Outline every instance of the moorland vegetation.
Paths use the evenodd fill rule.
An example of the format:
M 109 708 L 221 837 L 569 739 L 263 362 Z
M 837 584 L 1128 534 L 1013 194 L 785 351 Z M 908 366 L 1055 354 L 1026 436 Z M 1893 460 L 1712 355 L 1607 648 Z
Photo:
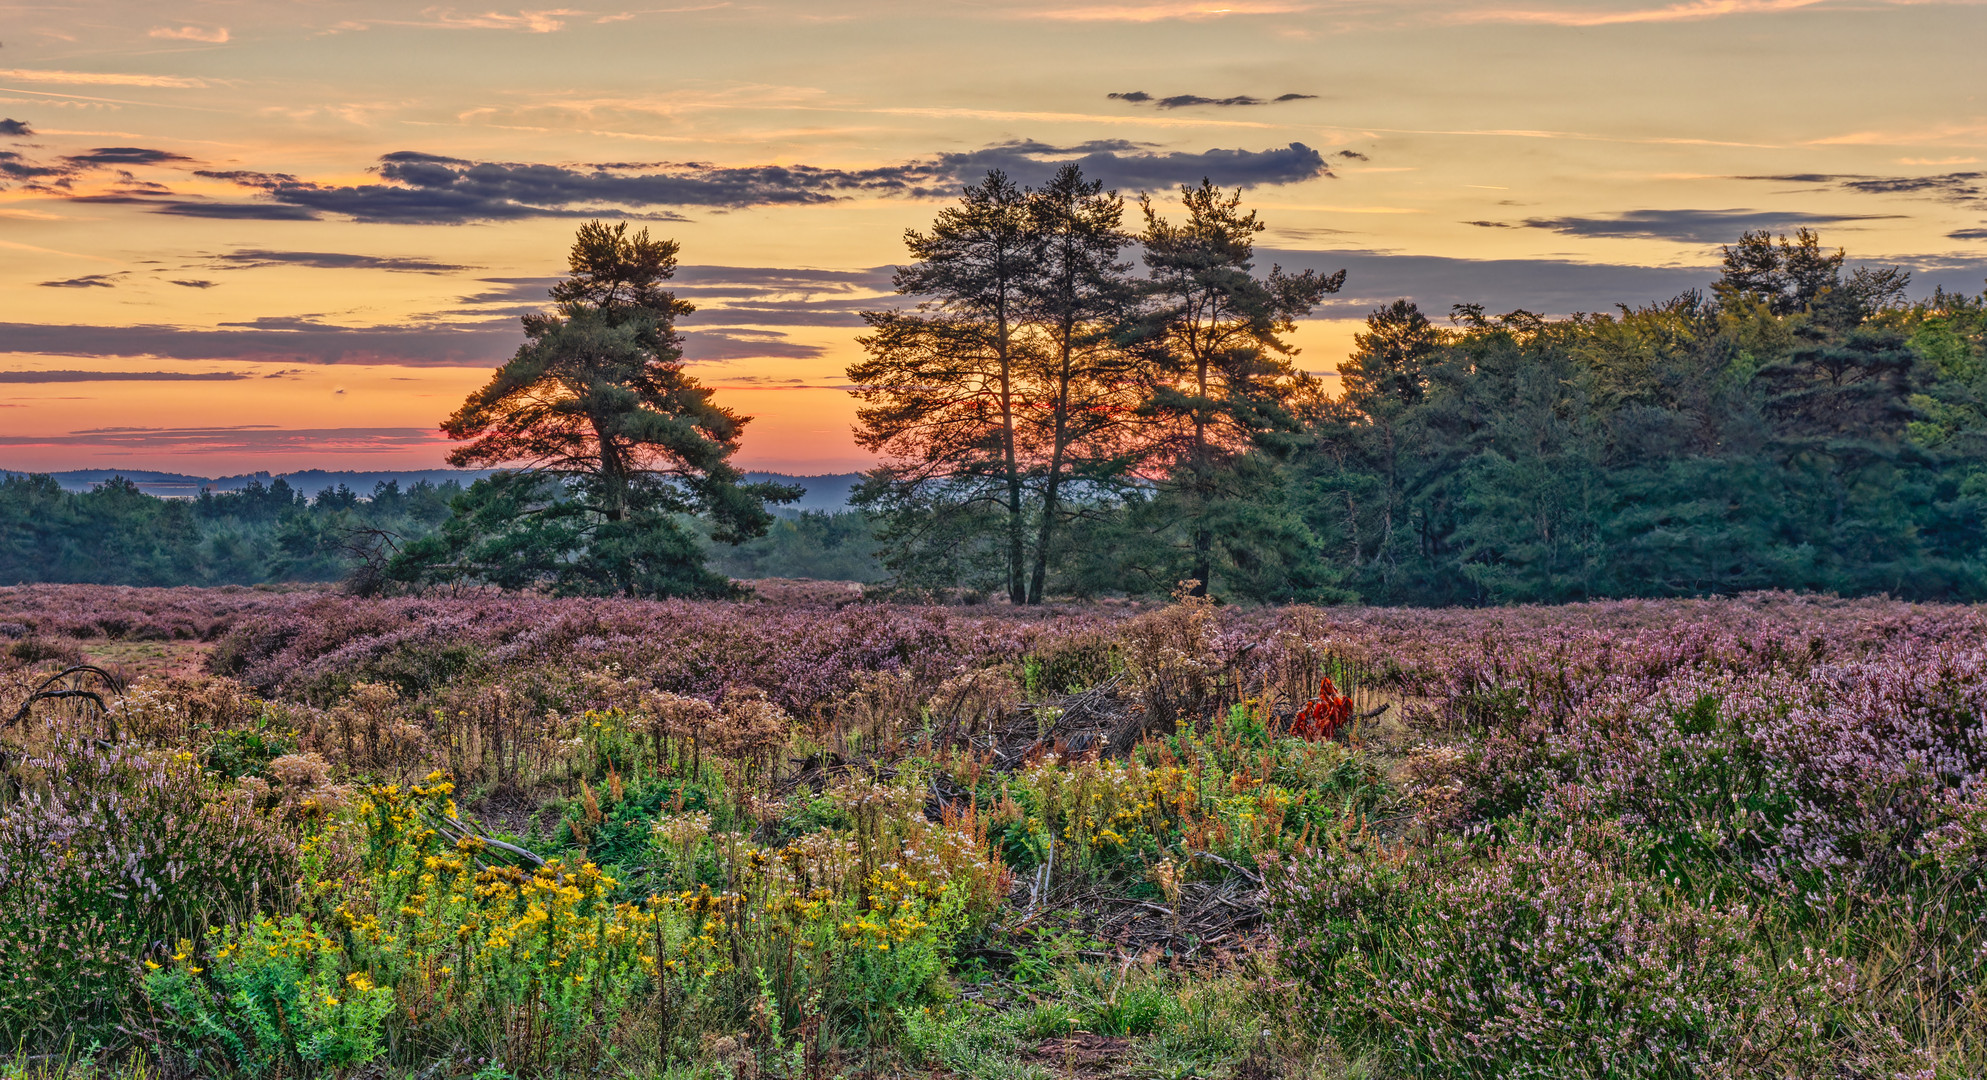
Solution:
M 476 594 L 363 598 L 324 592 L 33 586 L 0 590 L 0 991 L 11 1076 L 1239 1077 L 1972 1077 L 1987 1066 L 1987 616 L 1975 607 L 1777 595 L 1491 609 L 1221 608 L 1183 588 L 1172 602 L 1059 608 L 897 606 L 823 588 L 750 603 Z

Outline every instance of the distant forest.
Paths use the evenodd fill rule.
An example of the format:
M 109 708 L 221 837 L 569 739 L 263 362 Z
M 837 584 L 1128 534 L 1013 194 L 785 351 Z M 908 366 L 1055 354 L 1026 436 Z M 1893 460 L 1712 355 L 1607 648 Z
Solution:
M 1040 192 L 991 176 L 909 241 L 913 258 L 897 282 L 916 307 L 866 313 L 865 357 L 849 370 L 860 405 L 857 439 L 885 462 L 862 477 L 850 511 L 779 510 L 779 484 L 752 482 L 724 465 L 744 424 L 680 374 L 660 408 L 700 409 L 712 437 L 702 486 L 679 498 L 661 481 L 619 479 L 566 481 L 638 500 L 596 512 L 551 489 L 493 483 L 331 488 L 309 499 L 282 482 L 165 501 L 118 481 L 71 493 L 45 475 L 0 482 L 0 582 L 64 581 L 169 585 L 338 580 L 411 544 L 428 561 L 378 587 L 421 588 L 449 573 L 502 583 L 489 560 L 532 543 L 545 581 L 562 580 L 573 536 L 517 532 L 524 516 L 482 535 L 492 512 L 599 514 L 638 544 L 643 528 L 677 537 L 638 558 L 699 559 L 728 577 L 813 577 L 888 583 L 912 593 L 1044 599 L 1165 594 L 1187 579 L 1227 599 L 1437 605 L 1726 594 L 1781 589 L 1955 600 L 1987 600 L 1987 292 L 1908 300 L 1902 271 L 1854 268 L 1806 229 L 1790 239 L 1749 232 L 1724 249 L 1722 274 L 1706 288 L 1651 305 L 1559 318 L 1461 305 L 1432 319 L 1408 299 L 1372 311 L 1336 386 L 1298 370 L 1283 336 L 1344 278 L 1254 269 L 1256 215 L 1211 185 L 1185 191 L 1187 219 L 1172 224 L 1145 203 L 1142 231 L 1122 229 L 1123 201 L 1069 170 Z M 540 320 L 517 365 L 588 319 L 648 319 L 626 343 L 632 372 L 674 371 L 673 298 L 650 283 L 639 303 L 568 304 L 570 323 Z M 666 595 L 671 577 L 654 573 L 609 590 Z M 658 281 L 674 267 L 673 244 L 646 271 Z M 693 507 L 731 507 L 735 519 L 715 525 Z M 574 293 L 589 283 L 576 247 Z
M 82 491 L 65 490 L 51 475 L 12 474 L 0 479 L 0 584 L 55 582 L 161 586 L 339 582 L 389 542 L 398 545 L 430 535 L 451 515 L 451 505 L 465 490 L 456 483 L 379 481 L 364 496 L 343 484 L 308 497 L 281 477 L 195 498 L 161 498 L 140 492 L 134 482 L 115 477 Z M 855 511 L 781 510 L 765 535 L 738 545 L 710 544 L 713 570 L 739 578 L 793 577 L 875 582 L 884 574 L 872 554 L 867 520 Z
M 1432 319 L 1408 299 L 1372 311 L 1335 387 L 1296 368 L 1285 336 L 1341 279 L 1255 268 L 1252 238 L 1265 226 L 1232 195 L 1206 184 L 1184 191 L 1185 221 L 1170 221 L 1141 198 L 1142 229 L 1122 230 L 1123 201 L 1067 171 L 1043 191 L 1019 191 L 994 175 L 907 242 L 918 261 L 897 274 L 917 309 L 868 313 L 867 358 L 849 371 L 862 402 L 858 441 L 886 455 L 855 498 L 874 518 L 882 557 L 899 584 L 972 587 L 1026 604 L 1055 596 L 1164 592 L 1185 578 L 1240 599 L 1441 605 L 1726 594 L 1771 589 L 1975 600 L 1987 598 L 1987 293 L 1908 300 L 1903 270 L 1854 268 L 1805 228 L 1792 239 L 1751 231 L 1723 250 L 1722 273 L 1706 289 L 1645 306 L 1560 318 L 1462 304 Z

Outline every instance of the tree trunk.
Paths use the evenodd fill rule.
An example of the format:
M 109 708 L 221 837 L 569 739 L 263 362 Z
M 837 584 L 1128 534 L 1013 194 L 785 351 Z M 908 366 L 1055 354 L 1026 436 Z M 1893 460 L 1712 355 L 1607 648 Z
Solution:
M 628 478 L 617 446 L 604 434 L 600 421 L 596 418 L 590 421 L 595 433 L 600 463 L 602 514 L 608 521 L 618 522 L 626 518 Z
M 999 307 L 998 338 L 1003 446 L 1008 505 L 1008 580 L 1010 601 L 1018 606 L 1027 603 L 1024 549 L 1024 523 L 1022 513 L 1022 486 L 1018 458 L 1013 403 L 1013 384 L 1014 380 L 1011 331 L 1004 299 Z
M 1209 367 L 1205 349 L 1196 344 L 1197 378 L 1197 399 L 1194 412 L 1194 432 L 1192 454 L 1192 468 L 1195 516 L 1192 539 L 1193 556 L 1190 574 L 1196 583 L 1190 591 L 1192 596 L 1203 597 L 1208 594 L 1211 572 L 1212 534 L 1206 523 L 1211 484 L 1207 456 L 1208 398 Z
M 1059 503 L 1059 488 L 1068 438 L 1069 390 L 1072 377 L 1071 338 L 1074 328 L 1066 318 L 1062 328 L 1061 359 L 1055 409 L 1055 424 L 1050 460 L 1044 485 L 1040 524 L 1027 602 L 1032 605 L 1042 604 L 1045 589 L 1046 569 L 1052 541 L 1055 517 Z

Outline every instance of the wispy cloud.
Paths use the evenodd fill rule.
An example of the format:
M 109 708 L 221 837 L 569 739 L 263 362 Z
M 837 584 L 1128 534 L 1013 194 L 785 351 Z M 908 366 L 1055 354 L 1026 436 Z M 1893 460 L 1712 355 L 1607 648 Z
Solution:
M 38 282 L 38 286 L 52 288 L 111 288 L 117 286 L 117 280 L 128 272 L 111 273 L 86 275 L 73 278 Z
M 216 44 L 225 43 L 230 40 L 230 32 L 226 27 L 170 26 L 159 26 L 149 31 L 148 36 L 158 39 L 195 41 Z
M 335 428 L 289 429 L 266 425 L 171 428 L 143 427 L 113 427 L 81 430 L 59 435 L 0 435 L 0 445 L 15 447 L 93 446 L 106 449 L 137 450 L 183 454 L 264 454 L 284 452 L 339 453 L 397 452 L 445 442 L 437 430 L 425 428 Z
M 1987 146 L 1987 121 L 1974 120 L 1933 126 L 1893 130 L 1877 129 L 1846 133 L 1812 140 L 1811 146 L 1961 146 L 1968 147 Z
M 1067 21 L 1123 22 L 1146 23 L 1168 20 L 1195 20 L 1216 19 L 1234 15 L 1288 14 L 1308 11 L 1314 5 L 1270 0 L 1159 0 L 1161 2 L 1102 4 L 1015 11 L 1016 16 Z
M 1465 22 L 1510 22 L 1582 27 L 1705 20 L 1737 15 L 1781 13 L 1815 6 L 1828 0 L 1691 0 L 1687 2 L 1655 7 L 1617 11 L 1558 9 L 1533 10 L 1496 8 L 1462 13 L 1456 18 Z
M 165 88 L 203 88 L 209 85 L 207 81 L 192 77 L 133 73 L 83 72 L 60 70 L 0 69 L 0 81 L 16 81 L 63 85 L 108 85 Z
M 1578 27 L 1699 21 L 1737 16 L 1782 14 L 1813 8 L 1841 8 L 1902 7 L 1935 4 L 1970 5 L 1979 0 L 1859 0 L 1851 5 L 1837 0 L 1685 0 L 1675 3 L 1605 11 L 1598 3 L 1579 8 L 1523 8 L 1492 4 L 1476 10 L 1464 9 L 1451 17 L 1459 22 L 1508 22 Z
M 688 265 L 680 268 L 671 283 L 671 292 L 696 304 L 697 311 L 683 322 L 692 339 L 707 333 L 736 333 L 736 327 L 855 327 L 863 325 L 861 311 L 887 305 L 896 296 L 891 265 L 856 270 Z M 511 317 L 544 308 L 547 290 L 560 279 L 548 277 L 483 278 L 488 289 L 460 298 L 466 312 L 483 317 L 494 315 Z
M 370 269 L 403 272 L 442 273 L 471 269 L 468 265 L 441 262 L 417 257 L 394 257 L 325 252 L 243 249 L 213 257 L 213 264 L 224 269 L 260 268 L 285 265 L 333 269 Z
M 577 9 L 526 9 L 513 13 L 493 11 L 477 12 L 462 12 L 452 8 L 431 7 L 423 11 L 424 20 L 395 23 L 399 25 L 425 26 L 456 29 L 486 29 L 542 33 L 553 33 L 564 29 L 569 18 L 588 14 Z
M 63 370 L 28 370 L 24 371 L 0 371 L 0 384 L 35 384 L 58 383 L 115 382 L 227 381 L 236 381 L 251 378 L 248 374 L 232 372 L 107 371 Z
M 1940 174 L 1909 176 L 1886 176 L 1859 174 L 1784 174 L 1740 176 L 1735 179 L 1822 186 L 1868 195 L 1900 195 L 1927 198 L 1962 206 L 1987 207 L 1987 171 L 1966 171 Z

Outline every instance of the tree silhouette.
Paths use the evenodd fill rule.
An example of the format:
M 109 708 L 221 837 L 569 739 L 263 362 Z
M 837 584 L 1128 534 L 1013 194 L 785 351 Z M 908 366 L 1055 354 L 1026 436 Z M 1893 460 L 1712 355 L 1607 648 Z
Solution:
M 1217 518 L 1249 501 L 1255 474 L 1245 459 L 1254 450 L 1281 448 L 1275 435 L 1298 428 L 1284 401 L 1294 385 L 1288 358 L 1296 352 L 1281 338 L 1324 297 L 1343 286 L 1345 271 L 1322 277 L 1313 270 L 1290 276 L 1276 266 L 1262 279 L 1252 274 L 1254 236 L 1265 228 L 1254 211 L 1240 211 L 1240 190 L 1230 195 L 1208 180 L 1181 190 L 1187 218 L 1177 226 L 1159 215 L 1148 196 L 1142 198 L 1148 307 L 1131 334 L 1145 360 L 1151 390 L 1142 412 L 1154 422 L 1153 461 L 1164 470 L 1160 492 L 1172 515 L 1185 523 L 1191 547 L 1187 573 L 1203 596 L 1213 571 Z
M 525 345 L 440 426 L 448 437 L 466 442 L 449 453 L 450 464 L 462 467 L 516 466 L 521 471 L 475 484 L 438 537 L 411 548 L 394 572 L 410 580 L 471 578 L 513 587 L 542 583 L 560 591 L 647 594 L 724 590 L 722 579 L 689 571 L 702 560 L 696 544 L 672 521 L 672 514 L 703 514 L 711 520 L 715 539 L 735 543 L 764 533 L 771 518 L 764 503 L 797 497 L 797 491 L 776 485 L 746 484 L 730 460 L 750 419 L 715 404 L 713 393 L 684 372 L 676 319 L 694 310 L 662 287 L 675 271 L 679 245 L 597 221 L 581 226 L 569 254 L 569 276 L 551 289 L 554 312 L 524 316 Z
M 971 523 L 993 509 L 1001 519 L 1004 585 L 1013 603 L 1026 603 L 1024 478 L 1019 441 L 1020 327 L 1036 256 L 1025 192 L 998 169 L 964 192 L 960 204 L 942 210 L 929 233 L 907 230 L 904 241 L 917 262 L 896 272 L 898 292 L 924 298 L 916 310 L 863 312 L 872 332 L 860 339 L 868 357 L 847 370 L 860 402 L 856 439 L 864 448 L 890 456 L 894 462 L 872 472 L 859 499 L 901 523 L 884 534 L 902 549 L 916 549 L 919 536 L 976 533 Z

